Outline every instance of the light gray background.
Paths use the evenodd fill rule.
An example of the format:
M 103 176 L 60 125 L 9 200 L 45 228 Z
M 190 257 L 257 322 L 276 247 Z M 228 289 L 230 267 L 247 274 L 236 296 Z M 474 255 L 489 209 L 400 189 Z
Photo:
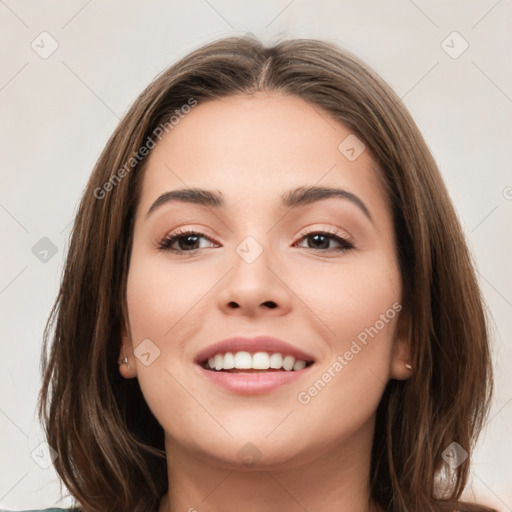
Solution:
M 451 1 L 402 0 L 386 1 L 314 1 L 286 0 L 257 2 L 218 0 L 170 1 L 126 1 L 74 0 L 66 2 L 0 0 L 2 69 L 0 79 L 2 182 L 0 197 L 1 258 L 0 295 L 2 350 L 0 360 L 0 461 L 0 507 L 19 509 L 69 504 L 69 500 L 59 501 L 59 485 L 54 470 L 41 468 L 31 454 L 43 439 L 33 412 L 40 384 L 39 361 L 42 331 L 58 289 L 70 227 L 81 194 L 95 162 L 118 120 L 145 86 L 169 64 L 204 43 L 228 35 L 251 32 L 268 43 L 282 37 L 313 37 L 329 39 L 354 52 L 379 72 L 405 101 L 439 164 L 463 224 L 477 264 L 481 285 L 493 319 L 496 390 L 492 411 L 473 463 L 470 496 L 475 496 L 503 511 L 512 510 L 512 371 L 511 320 L 512 316 L 511 227 L 512 196 L 511 155 L 512 129 L 511 0 Z M 45 236 L 57 247 L 57 253 L 44 263 L 31 250 Z M 41 52 L 51 49 L 49 36 L 38 36 L 45 30 L 58 42 L 58 49 L 45 60 L 31 48 L 32 43 Z M 470 46 L 459 58 L 451 58 L 465 43 L 457 36 L 445 39 L 456 30 Z

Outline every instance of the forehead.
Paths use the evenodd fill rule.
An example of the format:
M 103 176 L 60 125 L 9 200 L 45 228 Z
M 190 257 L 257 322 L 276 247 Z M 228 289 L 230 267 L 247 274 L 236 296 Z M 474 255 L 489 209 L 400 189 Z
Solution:
M 377 176 L 375 163 L 366 149 L 358 156 L 364 146 L 347 127 L 333 119 L 328 113 L 298 97 L 276 93 L 260 93 L 253 95 L 238 95 L 209 101 L 196 106 L 153 148 L 146 166 L 140 205 L 146 212 L 153 200 L 164 192 L 179 188 L 203 188 L 220 190 L 228 204 L 239 204 L 259 207 L 278 199 L 287 190 L 305 185 L 338 186 L 365 198 L 377 208 L 386 208 L 384 195 Z

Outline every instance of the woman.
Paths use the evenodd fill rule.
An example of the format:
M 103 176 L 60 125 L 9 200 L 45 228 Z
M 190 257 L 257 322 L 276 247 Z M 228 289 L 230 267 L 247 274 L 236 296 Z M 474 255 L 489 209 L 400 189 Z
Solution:
M 250 38 L 227 38 L 200 48 L 164 72 L 140 95 L 110 138 L 88 182 L 75 223 L 60 291 L 46 330 L 40 412 L 50 446 L 56 451 L 55 468 L 83 511 L 238 511 L 242 510 L 393 511 L 488 510 L 459 500 L 467 480 L 472 450 L 489 404 L 492 380 L 486 324 L 481 297 L 464 238 L 438 169 L 416 125 L 397 96 L 369 67 L 330 43 L 295 39 L 269 48 Z

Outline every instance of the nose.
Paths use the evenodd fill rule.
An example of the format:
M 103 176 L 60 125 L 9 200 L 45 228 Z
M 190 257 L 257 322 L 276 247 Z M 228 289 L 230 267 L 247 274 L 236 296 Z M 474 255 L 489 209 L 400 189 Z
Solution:
M 234 255 L 231 268 L 219 285 L 218 301 L 220 309 L 226 314 L 253 317 L 260 315 L 280 316 L 290 311 L 293 300 L 293 293 L 289 286 L 289 273 L 285 274 L 279 262 L 279 258 L 272 254 L 270 249 L 256 248 L 249 243 L 249 246 L 240 245 Z M 252 255 L 248 257 L 249 252 L 244 252 L 244 247 L 252 251 Z M 256 249 L 262 252 L 254 260 Z

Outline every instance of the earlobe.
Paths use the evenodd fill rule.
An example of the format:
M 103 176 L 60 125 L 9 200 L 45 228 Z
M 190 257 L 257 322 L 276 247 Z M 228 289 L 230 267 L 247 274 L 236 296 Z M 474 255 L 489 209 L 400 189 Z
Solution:
M 413 369 L 411 364 L 410 333 L 410 321 L 406 312 L 402 312 L 397 330 L 397 335 L 393 347 L 393 353 L 391 363 L 390 374 L 391 378 L 398 380 L 404 380 L 410 378 L 413 372 Z
M 120 361 L 119 366 L 119 371 L 122 376 L 126 379 L 130 379 L 135 377 L 137 376 L 136 367 L 131 365 L 130 364 L 130 359 L 127 357 L 125 357 Z
M 126 379 L 130 379 L 137 376 L 137 371 L 134 358 L 133 348 L 130 340 L 123 330 L 122 337 L 122 341 L 120 350 L 120 354 L 118 362 L 120 374 Z
M 405 380 L 412 376 L 413 370 L 410 360 L 410 350 L 409 343 L 398 339 L 395 342 L 391 365 L 391 378 L 398 380 Z

